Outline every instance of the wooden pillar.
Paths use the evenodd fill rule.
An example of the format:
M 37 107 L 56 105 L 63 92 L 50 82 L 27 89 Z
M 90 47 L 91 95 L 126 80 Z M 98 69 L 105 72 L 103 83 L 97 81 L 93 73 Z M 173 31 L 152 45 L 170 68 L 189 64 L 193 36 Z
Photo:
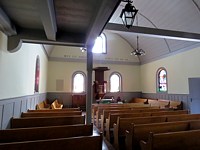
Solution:
M 93 55 L 92 50 L 93 46 L 89 45 L 88 47 L 87 45 L 87 90 L 86 94 L 87 92 L 86 97 L 86 124 L 89 124 L 87 125 L 91 124 L 92 120 L 92 113 L 91 115 L 92 109 L 91 111 L 92 107 L 92 97 L 93 99 L 92 95 L 93 91 L 92 93 L 92 80 L 93 64 Z

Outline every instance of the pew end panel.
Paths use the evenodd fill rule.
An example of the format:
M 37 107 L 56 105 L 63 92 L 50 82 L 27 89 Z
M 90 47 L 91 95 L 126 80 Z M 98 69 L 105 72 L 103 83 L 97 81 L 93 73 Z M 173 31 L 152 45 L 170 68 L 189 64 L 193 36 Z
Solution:
M 151 132 L 150 131 L 149 136 L 147 141 L 141 140 L 140 143 L 141 150 L 153 150 L 153 148 L 151 144 L 153 141 L 153 137 L 152 139 L 153 135 L 153 132 Z
M 132 144 L 132 140 L 133 130 L 126 130 L 125 135 L 126 136 L 125 141 L 125 143 L 126 147 L 125 145 L 126 149 L 127 150 L 132 150 L 133 146 Z

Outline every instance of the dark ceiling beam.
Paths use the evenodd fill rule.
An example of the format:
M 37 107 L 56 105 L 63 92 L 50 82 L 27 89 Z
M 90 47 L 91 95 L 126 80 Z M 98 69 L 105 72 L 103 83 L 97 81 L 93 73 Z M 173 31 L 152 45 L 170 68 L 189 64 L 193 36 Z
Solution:
M 86 38 L 86 45 L 94 45 L 95 40 L 100 34 L 111 17 L 114 12 L 118 6 L 120 4 L 121 0 L 102 0 L 98 10 L 97 14 L 94 14 L 94 17 L 91 25 L 90 26 L 90 31 L 88 31 L 88 34 Z
M 84 47 L 85 45 L 84 41 L 83 40 L 85 36 L 84 35 L 76 34 L 71 34 L 66 32 L 62 32 L 62 34 L 58 34 L 57 39 L 58 40 L 54 41 L 47 39 L 44 31 L 42 30 L 24 29 L 19 29 L 19 31 L 17 35 L 12 36 L 8 36 L 8 51 L 12 52 L 16 52 L 21 46 L 22 42 L 25 43 L 45 44 L 52 45 L 58 45 L 69 46 L 73 46 Z
M 56 40 L 56 35 L 57 29 L 55 13 L 54 4 L 53 0 L 36 0 L 37 7 L 42 21 L 43 25 L 46 35 L 49 40 Z
M 162 38 L 178 40 L 182 40 L 196 42 L 200 42 L 200 34 L 194 33 L 185 32 L 179 31 L 168 30 L 162 29 L 151 28 L 136 26 L 134 26 L 128 29 L 123 25 L 121 24 L 108 23 L 105 28 L 107 30 L 113 31 L 117 33 L 122 32 L 126 32 L 148 36 L 158 38 Z
M 5 34 L 8 36 L 15 35 L 17 34 L 14 24 L 12 24 L 9 18 L 3 10 L 4 9 L 0 8 L 0 30 Z

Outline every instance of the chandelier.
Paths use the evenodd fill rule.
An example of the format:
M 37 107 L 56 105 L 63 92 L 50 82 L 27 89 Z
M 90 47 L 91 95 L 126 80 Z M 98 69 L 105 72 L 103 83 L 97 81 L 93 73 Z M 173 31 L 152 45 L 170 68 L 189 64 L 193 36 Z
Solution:
M 139 48 L 139 37 L 137 34 L 137 42 L 136 49 L 131 52 L 131 55 L 140 56 L 145 55 L 145 51 L 144 50 Z

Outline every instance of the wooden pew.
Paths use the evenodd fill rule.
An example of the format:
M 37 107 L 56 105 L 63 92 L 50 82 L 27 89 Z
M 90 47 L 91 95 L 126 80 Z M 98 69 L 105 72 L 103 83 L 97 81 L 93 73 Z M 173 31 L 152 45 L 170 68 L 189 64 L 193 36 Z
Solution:
M 27 117 L 38 117 L 53 116 L 67 116 L 78 115 L 82 115 L 82 111 L 63 111 L 65 112 L 61 111 L 57 111 L 59 112 L 56 111 L 54 112 L 28 112 L 26 113 L 22 112 L 21 117 L 24 117 L 22 118 Z
M 199 150 L 200 148 L 200 130 L 192 130 L 190 131 L 181 131 L 177 132 L 159 133 L 155 133 L 151 132 L 147 141 L 147 142 L 142 140 L 141 142 L 140 140 L 141 149 L 144 150 L 182 150 Z
M 112 110 L 109 109 L 107 110 L 103 110 L 103 114 L 101 116 L 100 123 L 101 121 L 100 126 L 100 128 L 103 133 L 104 131 L 106 120 L 107 119 L 108 119 L 109 114 L 112 113 L 139 113 L 140 111 L 140 109 L 116 109 L 118 110 L 114 109 L 110 109 Z
M 178 115 L 185 114 L 189 114 L 189 111 L 187 110 L 174 110 L 176 111 L 172 110 L 170 111 L 164 111 L 156 112 L 152 112 L 151 116 L 155 116 L 168 115 Z
M 108 107 L 134 107 L 135 108 L 140 107 L 144 108 L 148 108 L 151 106 L 149 104 L 139 103 L 128 103 L 120 104 L 112 103 L 114 104 L 110 103 L 112 104 L 92 104 L 92 114 L 93 124 L 95 124 L 95 120 L 96 114 L 98 110 L 98 108 L 103 107 L 103 108 Z
M 120 146 L 123 144 L 125 139 L 125 132 L 126 130 L 130 130 L 131 124 L 131 123 L 138 124 L 156 123 L 160 122 L 164 122 L 171 121 L 169 122 L 178 121 L 195 120 L 200 120 L 200 114 L 185 114 L 181 115 L 171 115 L 165 116 L 167 115 L 161 116 L 155 116 L 145 117 L 127 118 L 122 118 L 118 117 L 117 121 L 118 122 L 114 124 L 114 132 L 113 130 L 114 136 L 114 145 L 116 149 Z M 190 128 L 193 128 L 191 125 Z M 193 122 L 192 126 L 194 124 Z M 120 142 L 120 145 L 119 144 Z
M 145 103 L 143 104 L 147 103 L 147 99 L 145 98 L 133 98 L 132 101 L 131 99 L 129 103 Z
M 0 149 L 3 150 L 61 150 L 65 149 L 70 150 L 82 150 L 86 149 L 95 150 L 102 150 L 102 135 L 100 134 L 94 133 L 93 135 L 89 136 L 84 136 L 65 138 L 53 139 L 43 140 L 29 141 L 19 142 L 5 143 L 1 143 L 0 145 Z
M 170 102 L 169 100 L 162 99 L 158 99 L 158 101 L 160 108 L 169 108 Z
M 183 102 L 182 101 L 178 101 L 170 100 L 169 108 L 181 110 L 183 109 Z
M 168 116 L 167 118 L 167 122 L 179 121 L 192 120 L 196 120 L 200 119 L 200 114 L 180 114 L 182 115 L 178 115 Z
M 30 109 L 26 112 L 57 112 L 62 111 L 60 112 L 65 111 L 80 111 L 80 107 L 76 107 L 78 108 L 69 108 L 55 109 L 44 109 L 34 110 L 30 110 Z
M 98 108 L 96 112 L 96 121 L 95 125 L 98 127 L 100 127 L 101 123 L 100 119 L 101 117 L 102 114 L 103 116 L 103 111 L 106 110 L 129 110 L 144 109 L 159 109 L 159 107 L 150 107 L 150 105 L 149 104 L 135 103 L 127 103 L 123 104 L 118 104 L 118 106 L 112 107 L 102 107 L 104 106 L 98 107 Z M 100 120 L 100 124 L 99 122 Z
M 156 106 L 160 107 L 159 104 L 158 100 L 156 99 L 149 99 L 147 100 L 148 104 L 150 104 L 152 106 Z
M 122 118 L 118 117 L 117 122 L 118 123 L 114 123 L 113 127 L 114 129 L 113 133 L 114 137 L 114 145 L 115 149 L 123 149 L 125 146 L 125 136 L 126 130 L 130 131 L 131 129 L 132 123 L 137 124 L 144 124 L 155 123 L 166 122 L 167 118 L 167 116 L 151 116 L 149 117 L 140 117 L 126 118 Z
M 111 135 L 113 132 L 112 133 L 113 129 L 113 124 L 117 122 L 117 118 L 119 117 L 123 118 L 134 117 L 140 117 L 151 116 L 151 112 L 146 112 L 142 113 L 116 113 L 112 114 L 110 113 L 108 117 L 108 119 L 106 119 L 106 126 L 105 130 L 106 134 L 106 139 L 109 141 L 111 141 L 111 137 L 113 137 Z
M 56 117 L 39 117 L 23 118 L 11 118 L 11 128 L 18 128 L 35 127 L 52 126 L 65 125 L 81 124 L 85 124 L 85 116 L 60 116 Z
M 94 125 L 95 123 L 96 117 L 98 108 L 101 107 L 117 107 L 120 105 L 118 104 L 92 104 L 92 120 Z
M 127 118 L 130 118 L 131 116 L 124 115 L 124 117 L 123 116 L 123 114 L 117 113 L 119 114 L 115 113 L 117 114 L 109 114 L 108 120 L 107 118 L 106 121 L 106 126 L 105 130 L 106 132 L 106 136 L 107 140 L 111 141 L 110 140 L 110 132 L 112 132 L 111 129 L 113 128 L 113 124 L 117 122 L 117 118 L 120 117 Z M 188 112 L 188 110 L 175 110 L 177 111 L 172 110 L 171 111 L 167 111 L 153 112 L 139 113 L 138 115 L 132 116 L 133 117 L 138 117 L 153 116 L 169 115 L 187 114 Z
M 147 141 L 150 132 L 158 133 L 162 133 L 173 132 L 190 130 L 190 125 L 194 122 L 196 126 L 193 125 L 193 129 L 200 129 L 200 120 L 196 121 L 183 121 L 171 122 L 158 123 L 146 124 L 142 124 L 136 125 L 132 124 L 131 130 L 126 132 L 126 140 L 125 138 L 126 145 L 126 149 L 129 150 L 136 150 L 140 149 L 140 140 L 142 140 Z
M 144 109 L 140 108 L 142 109 L 136 109 L 132 108 L 131 110 L 108 110 L 110 109 L 106 110 L 103 110 L 103 115 L 101 115 L 101 123 L 100 127 L 102 132 L 104 133 L 105 123 L 106 123 L 106 119 L 108 119 L 109 113 L 132 113 L 147 112 L 155 112 L 164 111 L 164 109 L 155 108 L 151 108 L 147 109 L 146 108 Z
M 118 104 L 114 104 L 116 103 L 112 104 L 92 104 L 92 115 L 93 123 L 94 125 L 94 121 L 96 114 L 96 113 L 98 109 L 98 107 L 116 107 L 120 105 Z
M 96 119 L 95 124 L 99 129 L 101 122 L 101 118 L 100 120 L 101 116 L 102 114 L 103 116 L 103 111 L 106 110 L 119 110 L 117 111 L 123 110 L 127 110 L 125 111 L 130 110 L 131 110 L 131 107 L 123 107 L 120 106 L 116 107 L 98 107 L 98 109 L 96 113 Z
M 83 124 L 81 125 L 70 125 L 56 126 L 40 127 L 24 128 L 8 129 L 4 130 L 0 130 L 0 143 L 20 142 L 24 141 L 43 140 L 47 139 L 64 138 L 80 136 L 88 136 L 93 134 L 93 126 L 92 124 L 88 125 L 83 125 Z

